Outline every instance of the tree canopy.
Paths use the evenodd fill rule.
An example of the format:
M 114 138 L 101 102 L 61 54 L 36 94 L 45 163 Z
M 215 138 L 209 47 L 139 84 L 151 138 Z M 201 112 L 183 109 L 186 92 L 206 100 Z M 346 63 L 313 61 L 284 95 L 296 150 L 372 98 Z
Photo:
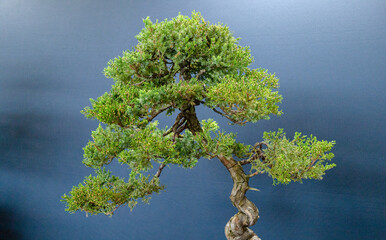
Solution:
M 273 178 L 274 184 L 309 179 L 321 179 L 325 172 L 336 165 L 329 163 L 334 155 L 330 151 L 335 141 L 319 141 L 312 135 L 308 137 L 296 132 L 294 139 L 288 139 L 281 128 L 276 132 L 264 132 L 263 140 L 253 145 L 244 144 L 236 141 L 234 133 L 227 133 L 220 130 L 218 124 L 212 119 L 198 120 L 195 110 L 198 107 L 206 107 L 220 116 L 228 119 L 231 124 L 244 125 L 249 122 L 256 122 L 262 119 L 269 119 L 270 115 L 281 115 L 278 104 L 283 100 L 277 90 L 279 86 L 279 78 L 262 68 L 250 69 L 253 58 L 248 47 L 242 47 L 227 26 L 222 24 L 210 24 L 196 11 L 190 17 L 179 15 L 174 19 L 153 22 L 148 18 L 143 20 L 145 26 L 137 36 L 138 43 L 133 49 L 124 51 L 122 55 L 110 61 L 104 71 L 106 77 L 114 80 L 111 90 L 95 100 L 91 99 L 91 106 L 85 108 L 82 112 L 87 118 L 96 119 L 102 123 L 92 134 L 92 138 L 84 148 L 84 164 L 96 170 L 94 175 L 87 176 L 85 181 L 72 189 L 69 195 L 64 195 L 63 200 L 67 205 L 67 211 L 74 212 L 78 210 L 93 214 L 103 213 L 110 215 L 121 205 L 127 205 L 132 209 L 140 199 L 147 201 L 152 193 L 157 193 L 165 187 L 159 181 L 164 166 L 176 165 L 191 169 L 200 158 L 218 158 L 230 173 L 234 182 L 237 177 L 232 168 L 249 164 L 251 168 L 250 173 L 242 176 L 246 179 L 260 173 L 266 173 Z M 114 160 L 129 166 L 128 178 L 124 179 L 113 175 L 104 168 Z M 165 113 L 171 120 L 169 127 L 159 128 L 156 118 Z M 247 213 L 240 204 L 239 212 Z M 150 174 L 152 168 L 158 169 L 156 173 Z

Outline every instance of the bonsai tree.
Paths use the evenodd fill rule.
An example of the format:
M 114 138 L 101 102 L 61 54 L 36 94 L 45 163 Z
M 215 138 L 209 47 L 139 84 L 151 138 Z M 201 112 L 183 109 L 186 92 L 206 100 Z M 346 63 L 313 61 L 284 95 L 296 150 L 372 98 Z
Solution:
M 273 180 L 273 184 L 294 182 L 304 179 L 321 179 L 325 172 L 336 165 L 329 163 L 334 155 L 330 151 L 335 141 L 319 141 L 313 136 L 306 136 L 296 132 L 293 139 L 288 139 L 282 128 L 275 132 L 265 132 L 261 141 L 248 145 L 235 141 L 235 133 L 226 133 L 220 130 L 218 125 L 213 119 L 199 120 L 195 108 L 206 107 L 228 120 L 231 124 L 244 125 L 249 122 L 256 122 L 262 119 L 269 119 L 270 114 L 281 115 L 278 105 L 283 98 L 277 91 L 279 86 L 277 77 L 263 68 L 253 69 L 249 67 L 253 60 L 248 47 L 242 47 L 227 27 L 221 24 L 210 24 L 197 12 L 193 12 L 191 17 L 180 15 L 172 19 L 154 23 L 148 18 L 144 20 L 145 26 L 137 36 L 138 44 L 131 50 L 125 51 L 122 56 L 110 61 L 104 71 L 106 77 L 114 79 L 111 90 L 95 100 L 91 99 L 91 107 L 86 107 L 82 112 L 87 118 L 96 119 L 102 123 L 92 134 L 92 138 L 84 148 L 84 165 L 96 169 L 96 174 L 86 177 L 84 182 L 73 188 L 68 195 L 62 196 L 69 212 L 82 211 L 92 214 L 104 213 L 111 216 L 121 205 L 127 205 L 132 209 L 140 200 L 147 202 L 151 194 L 156 193 L 165 188 L 160 182 L 161 175 L 165 166 L 176 165 L 192 169 L 200 158 L 217 159 L 229 173 L 234 183 L 230 196 L 231 203 L 237 208 L 237 212 L 224 227 L 227 240 L 260 239 L 249 227 L 255 224 L 259 217 L 259 210 L 246 196 L 247 190 L 257 190 L 249 186 L 249 179 L 259 174 L 267 173 Z M 104 168 L 115 159 L 130 168 L 126 179 L 113 175 Z M 159 128 L 156 118 L 161 115 L 166 115 L 171 119 L 169 127 Z

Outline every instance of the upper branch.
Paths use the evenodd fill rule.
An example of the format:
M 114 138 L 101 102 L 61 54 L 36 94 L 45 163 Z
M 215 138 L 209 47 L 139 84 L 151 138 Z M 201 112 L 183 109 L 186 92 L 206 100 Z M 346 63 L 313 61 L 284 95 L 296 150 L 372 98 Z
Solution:
M 242 125 L 246 123 L 246 121 L 240 121 L 240 120 L 238 121 L 234 119 L 229 115 L 226 114 L 219 111 L 214 108 L 212 108 L 213 111 L 219 114 L 224 117 L 225 117 L 229 120 L 236 124 Z
M 149 123 L 151 121 L 161 113 L 168 109 L 172 107 L 173 106 L 169 105 L 167 106 L 166 106 L 162 108 L 161 108 L 157 111 L 153 110 L 150 116 L 147 119 Z

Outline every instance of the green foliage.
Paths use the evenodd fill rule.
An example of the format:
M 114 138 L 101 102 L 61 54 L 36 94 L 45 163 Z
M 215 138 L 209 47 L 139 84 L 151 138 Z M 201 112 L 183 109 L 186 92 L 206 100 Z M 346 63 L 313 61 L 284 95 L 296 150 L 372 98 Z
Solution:
M 217 123 L 212 119 L 210 119 L 201 121 L 203 132 L 195 137 L 197 143 L 200 147 L 202 149 L 203 153 L 206 158 L 212 158 L 216 157 L 220 155 L 227 156 L 246 157 L 248 154 L 251 148 L 249 145 L 245 145 L 235 141 L 236 134 L 232 133 L 227 134 L 222 131 L 218 131 L 219 127 Z
M 279 88 L 278 80 L 274 74 L 270 74 L 264 69 L 247 70 L 242 74 L 228 75 L 221 79 L 219 84 L 213 86 L 208 89 L 206 104 L 213 108 L 218 107 L 235 123 L 242 124 L 246 122 L 255 122 L 261 119 L 269 119 L 269 114 L 281 115 L 281 111 L 278 110 L 277 104 L 281 102 L 282 98 L 277 92 L 271 90 Z
M 97 119 L 103 123 L 108 124 L 115 124 L 122 127 L 129 126 L 142 126 L 147 124 L 147 120 L 154 113 L 155 109 L 165 107 L 165 101 L 161 102 L 161 97 L 167 94 L 165 89 L 153 89 L 148 83 L 140 88 L 139 87 L 116 83 L 112 88 L 109 93 L 106 93 L 96 100 L 90 99 L 93 108 L 87 107 L 81 112 L 88 118 Z
M 277 105 L 281 101 L 281 97 L 276 90 L 279 86 L 277 77 L 263 69 L 248 69 L 253 60 L 247 47 L 238 46 L 238 39 L 234 38 L 228 27 L 221 24 L 213 25 L 206 21 L 199 13 L 193 12 L 191 17 L 179 15 L 170 21 L 166 21 L 152 23 L 149 18 L 144 20 L 145 28 L 136 36 L 138 43 L 134 49 L 125 51 L 122 56 L 110 61 L 105 70 L 105 75 L 116 80 L 110 92 L 95 100 L 91 99 L 92 108 L 86 107 L 83 112 L 87 118 L 94 118 L 106 124 L 116 124 L 122 127 L 143 126 L 153 119 L 156 114 L 166 108 L 169 115 L 175 111 L 199 104 L 205 105 L 231 120 L 233 123 L 242 125 L 249 121 L 255 122 L 261 119 L 269 119 L 270 114 L 281 115 Z
M 105 130 L 100 124 L 96 131 L 92 132 L 93 141 L 90 141 L 84 149 L 84 158 L 83 163 L 89 167 L 98 168 L 108 164 L 116 157 L 121 163 L 129 165 L 131 169 L 138 171 L 147 171 L 152 168 L 152 161 L 159 163 L 180 165 L 184 167 L 190 168 L 194 166 L 200 156 L 199 150 L 194 141 L 192 134 L 189 132 L 186 133 L 184 138 L 180 138 L 173 141 L 172 136 L 163 136 L 167 130 L 157 128 L 159 122 L 155 121 L 142 128 L 123 129 L 116 125 L 107 126 Z
M 270 114 L 281 115 L 278 105 L 283 97 L 277 92 L 279 78 L 262 68 L 254 69 L 248 68 L 253 60 L 248 47 L 242 47 L 227 26 L 220 24 L 210 24 L 196 11 L 190 17 L 179 15 L 169 21 L 153 22 L 148 18 L 144 19 L 145 26 L 137 36 L 138 44 L 131 50 L 124 51 L 122 55 L 110 61 L 104 70 L 105 76 L 114 80 L 111 90 L 96 99 L 90 99 L 91 105 L 82 111 L 85 117 L 104 123 L 91 133 L 92 138 L 84 148 L 84 165 L 97 169 L 97 175 L 87 177 L 83 183 L 73 188 L 69 195 L 63 195 L 63 201 L 67 203 L 67 210 L 71 212 L 79 210 L 94 214 L 100 213 L 111 214 L 119 206 L 126 204 L 133 208 L 139 199 L 147 201 L 149 195 L 164 188 L 159 185 L 159 176 L 165 166 L 175 165 L 187 168 L 193 168 L 200 157 L 205 157 L 209 159 L 221 156 L 243 158 L 253 160 L 252 169 L 261 172 L 266 172 L 272 176 L 275 182 L 285 183 L 310 178 L 320 179 L 326 170 L 335 165 L 324 163 L 333 157 L 332 153 L 324 154 L 332 148 L 334 142 L 318 141 L 313 137 L 307 138 L 297 133 L 294 140 L 288 141 L 281 129 L 278 133 L 265 133 L 264 138 L 269 147 L 264 150 L 265 160 L 260 160 L 254 155 L 256 148 L 237 142 L 235 133 L 226 133 L 220 130 L 216 122 L 211 119 L 199 121 L 194 110 L 197 106 L 205 106 L 236 124 L 243 125 L 248 122 L 255 122 L 262 119 L 269 119 Z M 127 181 L 100 169 L 111 163 L 114 159 L 128 167 L 130 176 Z M 177 117 L 172 125 L 163 129 L 158 128 L 158 122 L 153 120 L 162 113 L 169 117 L 178 112 Z M 151 179 L 149 173 L 155 164 L 159 169 Z
M 83 148 L 84 152 L 84 158 L 83 162 L 86 166 L 91 167 L 98 168 L 108 164 L 122 151 L 128 146 L 128 141 L 130 138 L 130 131 L 126 131 L 118 128 L 116 125 L 108 126 L 104 129 L 100 124 L 96 130 L 92 132 L 93 141 L 89 141 L 87 145 Z
M 238 39 L 234 38 L 228 27 L 221 24 L 213 25 L 203 19 L 200 13 L 193 12 L 191 17 L 180 15 L 170 21 L 167 20 L 153 23 L 149 18 L 144 20 L 145 27 L 136 37 L 139 43 L 132 51 L 125 51 L 122 56 L 110 61 L 108 66 L 105 70 L 106 76 L 115 80 L 131 84 L 140 82 L 146 78 L 151 79 L 156 85 L 161 84 L 173 83 L 175 74 L 179 73 L 185 68 L 185 74 L 196 75 L 201 71 L 205 69 L 205 73 L 200 76 L 209 85 L 216 82 L 225 75 L 230 73 L 234 73 L 247 67 L 253 60 L 250 54 L 248 47 L 242 47 L 238 45 Z M 174 67 L 170 72 L 165 63 L 172 62 Z
M 156 120 L 145 127 L 144 129 L 138 129 L 130 136 L 129 143 L 129 147 L 119 154 L 119 161 L 129 165 L 131 169 L 137 169 L 142 171 L 146 171 L 152 168 L 151 160 L 159 163 L 168 164 L 177 164 L 189 168 L 194 167 L 197 160 L 200 156 L 197 147 L 193 144 L 191 134 L 185 133 L 186 137 L 174 141 L 170 135 L 166 136 L 163 136 L 166 130 L 161 130 L 157 128 L 158 123 Z
M 264 140 L 267 145 L 267 149 L 264 149 L 265 159 L 262 161 L 254 161 L 251 168 L 259 172 L 266 172 L 274 179 L 274 184 L 281 183 L 287 184 L 292 181 L 300 181 L 303 179 L 321 179 L 325 172 L 336 165 L 328 163 L 334 156 L 333 152 L 329 152 L 335 144 L 335 141 L 318 141 L 317 138 L 311 135 L 308 137 L 298 132 L 295 133 L 294 139 L 290 141 L 281 128 L 276 132 L 264 132 Z
M 84 183 L 73 187 L 69 194 L 62 197 L 62 201 L 68 205 L 66 210 L 72 213 L 78 210 L 80 210 L 93 214 L 103 213 L 107 215 L 112 215 L 115 210 L 121 205 L 126 204 L 132 209 L 137 203 L 138 199 L 142 198 L 144 202 L 148 201 L 147 195 L 149 195 L 154 192 L 159 192 L 163 187 L 159 185 L 158 179 L 149 180 L 149 178 L 141 175 L 132 175 L 129 182 L 125 182 L 124 179 L 115 176 L 111 176 L 110 172 L 103 169 L 99 169 L 96 176 L 91 175 L 85 178 Z

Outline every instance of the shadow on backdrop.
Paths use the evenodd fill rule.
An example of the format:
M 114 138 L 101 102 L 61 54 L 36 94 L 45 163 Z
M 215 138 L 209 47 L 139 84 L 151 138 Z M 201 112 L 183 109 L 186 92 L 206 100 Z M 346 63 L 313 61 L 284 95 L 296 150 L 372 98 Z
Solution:
M 54 135 L 55 131 L 53 121 L 50 116 L 45 114 L 21 112 L 22 113 L 0 114 L 0 154 L 4 159 L 0 164 L 1 168 L 13 168 L 25 171 L 37 171 L 41 174 L 50 169 L 50 159 L 49 154 L 52 150 L 55 143 Z
M 22 216 L 15 211 L 15 209 L 11 209 L 10 207 L 5 205 L 1 205 L 0 208 L 0 239 L 9 240 L 19 240 L 23 239 L 21 229 L 23 224 L 21 220 Z

